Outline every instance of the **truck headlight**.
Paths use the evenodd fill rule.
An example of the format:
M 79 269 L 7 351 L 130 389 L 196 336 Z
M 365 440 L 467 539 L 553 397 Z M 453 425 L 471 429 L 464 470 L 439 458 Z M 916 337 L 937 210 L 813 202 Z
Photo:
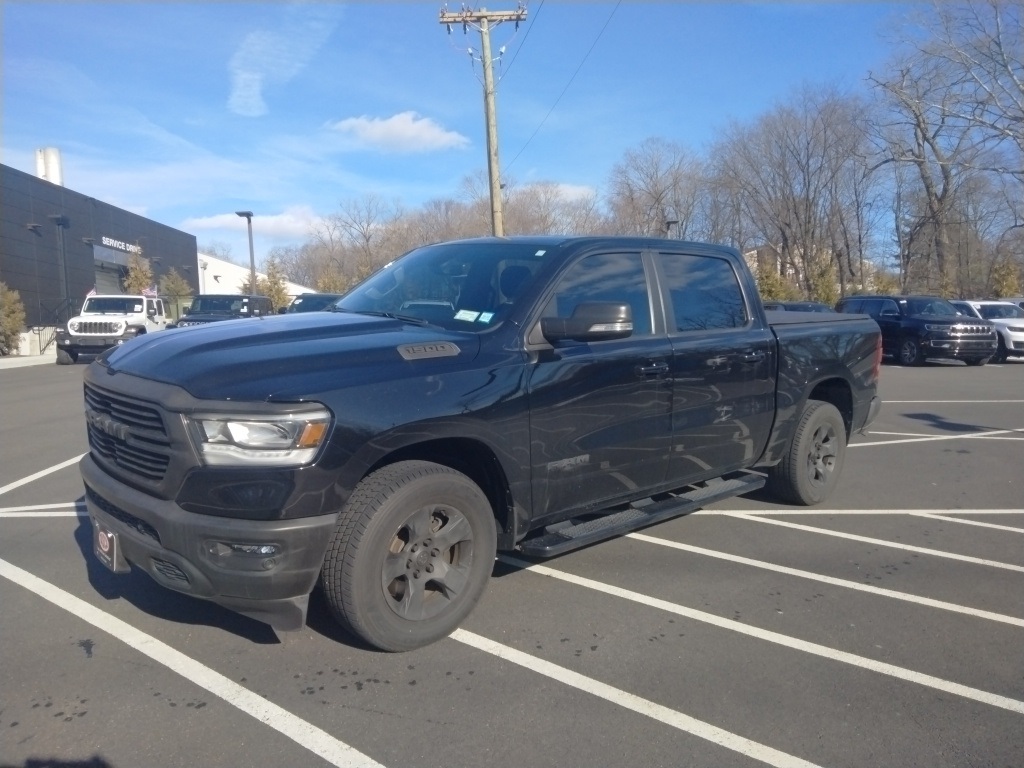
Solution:
M 956 327 L 944 324 L 925 324 L 924 329 L 931 332 L 943 332 L 950 333 L 958 330 Z
M 80 321 L 74 320 L 69 323 L 69 327 L 72 332 L 77 332 L 80 327 Z
M 191 436 L 205 464 L 215 466 L 297 466 L 311 462 L 326 438 L 331 420 L 330 413 L 324 408 L 315 411 L 277 415 L 255 414 L 211 414 L 186 417 Z

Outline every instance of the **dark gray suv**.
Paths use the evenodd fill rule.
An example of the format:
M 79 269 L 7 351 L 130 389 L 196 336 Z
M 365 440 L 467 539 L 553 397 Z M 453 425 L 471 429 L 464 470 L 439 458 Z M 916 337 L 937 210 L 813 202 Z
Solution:
M 992 324 L 985 320 L 962 317 L 949 301 L 936 296 L 870 296 L 847 296 L 837 303 L 835 311 L 869 315 L 877 322 L 882 332 L 883 354 L 907 366 L 922 365 L 927 358 L 959 359 L 969 365 L 985 365 L 996 352 L 997 340 Z

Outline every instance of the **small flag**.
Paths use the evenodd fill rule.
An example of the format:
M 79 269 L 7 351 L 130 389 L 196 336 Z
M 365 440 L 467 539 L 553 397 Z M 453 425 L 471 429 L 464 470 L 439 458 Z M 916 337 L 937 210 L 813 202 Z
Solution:
M 149 298 L 155 298 L 159 295 L 157 289 L 155 286 L 151 286 L 142 290 L 142 296 Z

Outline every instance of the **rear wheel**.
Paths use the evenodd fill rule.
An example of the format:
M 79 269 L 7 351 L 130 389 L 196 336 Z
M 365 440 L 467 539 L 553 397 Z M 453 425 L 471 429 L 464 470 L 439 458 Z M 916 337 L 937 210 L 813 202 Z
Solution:
M 768 475 L 767 490 L 781 501 L 806 506 L 818 504 L 824 501 L 831 495 L 838 481 L 844 461 L 847 439 L 844 421 L 839 411 L 832 405 L 823 401 L 809 400 L 804 407 L 788 452 L 780 463 L 770 469 Z
M 924 364 L 924 357 L 920 346 L 917 340 L 911 337 L 907 337 L 901 340 L 898 353 L 898 357 L 901 364 L 905 366 L 918 366 Z
M 321 574 L 321 583 L 334 618 L 367 643 L 386 651 L 405 651 L 424 646 L 450 634 L 463 621 L 481 597 L 492 570 L 496 551 L 496 526 L 490 503 L 478 486 L 465 475 L 445 466 L 423 461 L 404 461 L 378 469 L 358 484 L 335 528 Z

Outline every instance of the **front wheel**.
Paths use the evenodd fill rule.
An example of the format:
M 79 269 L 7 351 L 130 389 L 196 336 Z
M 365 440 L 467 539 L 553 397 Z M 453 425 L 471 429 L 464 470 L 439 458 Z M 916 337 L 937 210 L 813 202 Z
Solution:
M 329 546 L 320 580 L 334 619 L 371 645 L 385 651 L 406 651 L 425 646 L 451 633 L 467 616 L 481 597 L 492 570 L 496 551 L 496 527 L 491 505 L 479 487 L 467 476 L 448 467 L 424 461 L 404 461 L 378 469 L 360 482 L 339 518 Z
M 905 366 L 921 366 L 924 362 L 924 358 L 922 350 L 917 340 L 911 337 L 906 337 L 900 343 L 898 357 L 901 364 Z
M 844 461 L 847 440 L 845 424 L 840 413 L 833 405 L 822 401 L 810 400 L 805 405 L 788 451 L 780 463 L 768 471 L 767 490 L 781 501 L 806 506 L 818 504 L 824 501 L 831 495 L 838 481 Z
M 964 362 L 969 366 L 983 366 L 988 363 L 990 358 L 986 357 L 982 358 L 975 358 L 965 359 Z

